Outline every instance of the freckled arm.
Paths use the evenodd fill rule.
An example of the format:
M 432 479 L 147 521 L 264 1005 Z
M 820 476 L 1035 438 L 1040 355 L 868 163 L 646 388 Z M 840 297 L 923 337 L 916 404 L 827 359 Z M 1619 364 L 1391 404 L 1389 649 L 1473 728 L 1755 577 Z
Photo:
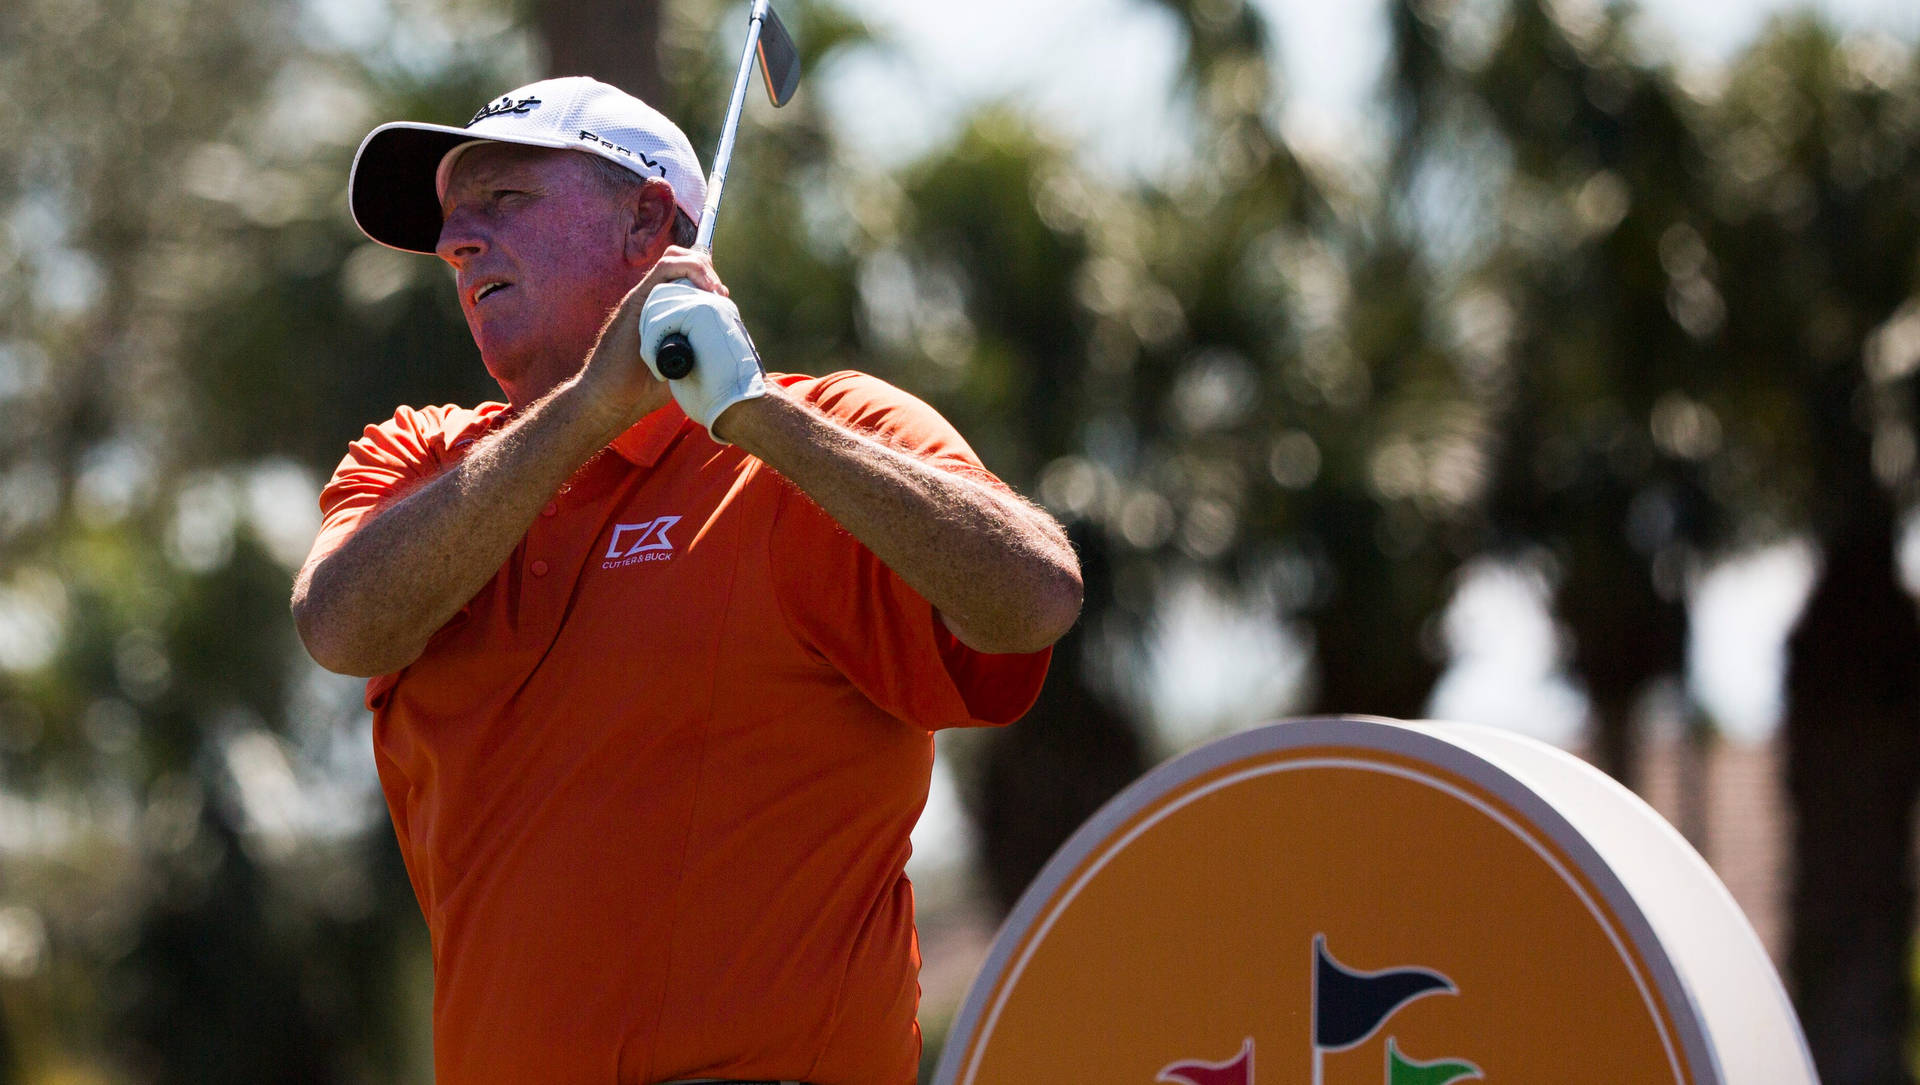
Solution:
M 985 653 L 1024 653 L 1050 646 L 1076 621 L 1083 597 L 1078 561 L 1061 527 L 1046 512 L 1006 491 L 941 470 L 844 427 L 780 389 L 771 387 L 764 397 L 731 405 L 715 422 L 723 437 L 763 460 L 793 482 L 935 607 L 943 624 L 966 645 Z
M 417 658 L 431 636 L 494 577 L 552 494 L 585 461 L 621 431 L 621 417 L 600 409 L 570 381 L 479 442 L 457 464 L 380 510 L 329 553 L 311 555 L 294 580 L 292 608 L 298 633 L 315 660 L 331 671 L 368 677 L 400 670 Z

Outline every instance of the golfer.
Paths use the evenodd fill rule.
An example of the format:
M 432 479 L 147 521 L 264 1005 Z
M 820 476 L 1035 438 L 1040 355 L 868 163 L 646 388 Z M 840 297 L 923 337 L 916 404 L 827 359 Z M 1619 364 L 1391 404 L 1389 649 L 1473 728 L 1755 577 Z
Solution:
M 1078 616 L 1079 568 L 1058 524 L 998 481 L 940 415 L 909 395 L 858 372 L 809 377 L 766 372 L 714 266 L 689 245 L 705 194 L 699 162 L 679 128 L 639 100 L 587 78 L 535 82 L 485 105 L 465 128 L 405 123 L 378 127 L 362 144 L 349 185 L 354 218 L 373 240 L 447 262 L 471 333 L 505 403 L 400 409 L 353 442 L 322 495 L 323 527 L 292 592 L 297 628 L 316 661 L 333 670 L 367 677 L 378 773 L 432 943 L 437 1083 L 636 1084 L 699 1080 L 911 1085 L 919 1056 L 917 954 L 907 862 L 910 832 L 926 800 L 936 729 L 1013 721 L 1037 696 L 1052 644 Z M 671 332 L 688 337 L 699 360 L 690 377 L 665 383 L 651 369 L 656 344 Z

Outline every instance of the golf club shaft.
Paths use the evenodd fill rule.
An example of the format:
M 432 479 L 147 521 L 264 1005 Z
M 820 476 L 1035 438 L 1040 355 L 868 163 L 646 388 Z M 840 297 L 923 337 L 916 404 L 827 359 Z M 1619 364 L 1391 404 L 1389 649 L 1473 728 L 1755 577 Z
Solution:
M 698 230 L 695 249 L 710 252 L 712 237 L 751 77 L 760 36 L 770 0 L 754 0 L 751 10 L 748 31 L 714 162 L 707 186 L 707 196 Z
M 743 109 L 769 0 L 754 0 L 750 14 L 749 29 L 707 187 L 707 196 L 699 224 L 694 249 L 710 253 L 717 215 Z M 695 356 L 690 343 L 683 334 L 673 333 L 664 337 L 657 349 L 656 362 L 661 375 L 669 379 L 679 379 L 690 373 L 695 363 Z

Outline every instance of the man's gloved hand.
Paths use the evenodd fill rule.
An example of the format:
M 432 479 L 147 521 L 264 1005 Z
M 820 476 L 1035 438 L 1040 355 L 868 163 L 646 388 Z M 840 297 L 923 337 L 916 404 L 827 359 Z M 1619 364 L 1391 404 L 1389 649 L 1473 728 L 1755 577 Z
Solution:
M 668 382 L 671 392 L 686 414 L 706 427 L 716 441 L 722 440 L 713 431 L 714 422 L 725 409 L 739 402 L 764 396 L 766 389 L 760 359 L 735 306 L 728 298 L 696 287 L 681 279 L 656 286 L 648 296 L 640 317 L 641 356 L 656 379 L 661 377 L 656 361 L 660 341 L 668 334 L 677 332 L 687 337 L 696 355 L 695 367 L 686 377 Z

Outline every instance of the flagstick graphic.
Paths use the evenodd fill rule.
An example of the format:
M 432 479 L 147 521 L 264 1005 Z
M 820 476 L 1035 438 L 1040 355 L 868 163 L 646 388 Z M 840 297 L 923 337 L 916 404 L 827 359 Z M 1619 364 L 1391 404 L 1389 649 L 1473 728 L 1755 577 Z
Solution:
M 1247 1036 L 1238 1055 L 1229 1060 L 1218 1062 L 1191 1060 L 1173 1063 L 1162 1069 L 1156 1077 L 1156 1081 L 1181 1085 L 1254 1085 L 1253 1068 L 1254 1040 Z
M 1403 968 L 1364 973 L 1346 968 L 1326 950 L 1326 936 L 1322 933 L 1314 937 L 1314 961 L 1311 998 L 1311 1019 L 1313 1038 L 1311 1085 L 1324 1085 L 1324 1052 L 1350 1049 L 1372 1036 L 1394 1012 L 1412 1000 L 1434 992 L 1457 993 L 1449 978 L 1425 968 Z
M 1323 1085 L 1323 1048 L 1319 1042 L 1320 990 L 1320 963 L 1324 956 L 1325 934 L 1316 934 L 1314 941 L 1314 966 L 1312 970 L 1310 1000 L 1310 1023 L 1313 1040 L 1312 1044 L 1311 1085 Z
M 1398 1048 L 1396 1038 L 1389 1038 L 1386 1051 L 1387 1085 L 1449 1085 L 1457 1081 L 1482 1078 L 1482 1074 L 1477 1066 L 1472 1063 L 1456 1059 L 1445 1059 L 1428 1062 L 1420 1062 L 1407 1058 Z

